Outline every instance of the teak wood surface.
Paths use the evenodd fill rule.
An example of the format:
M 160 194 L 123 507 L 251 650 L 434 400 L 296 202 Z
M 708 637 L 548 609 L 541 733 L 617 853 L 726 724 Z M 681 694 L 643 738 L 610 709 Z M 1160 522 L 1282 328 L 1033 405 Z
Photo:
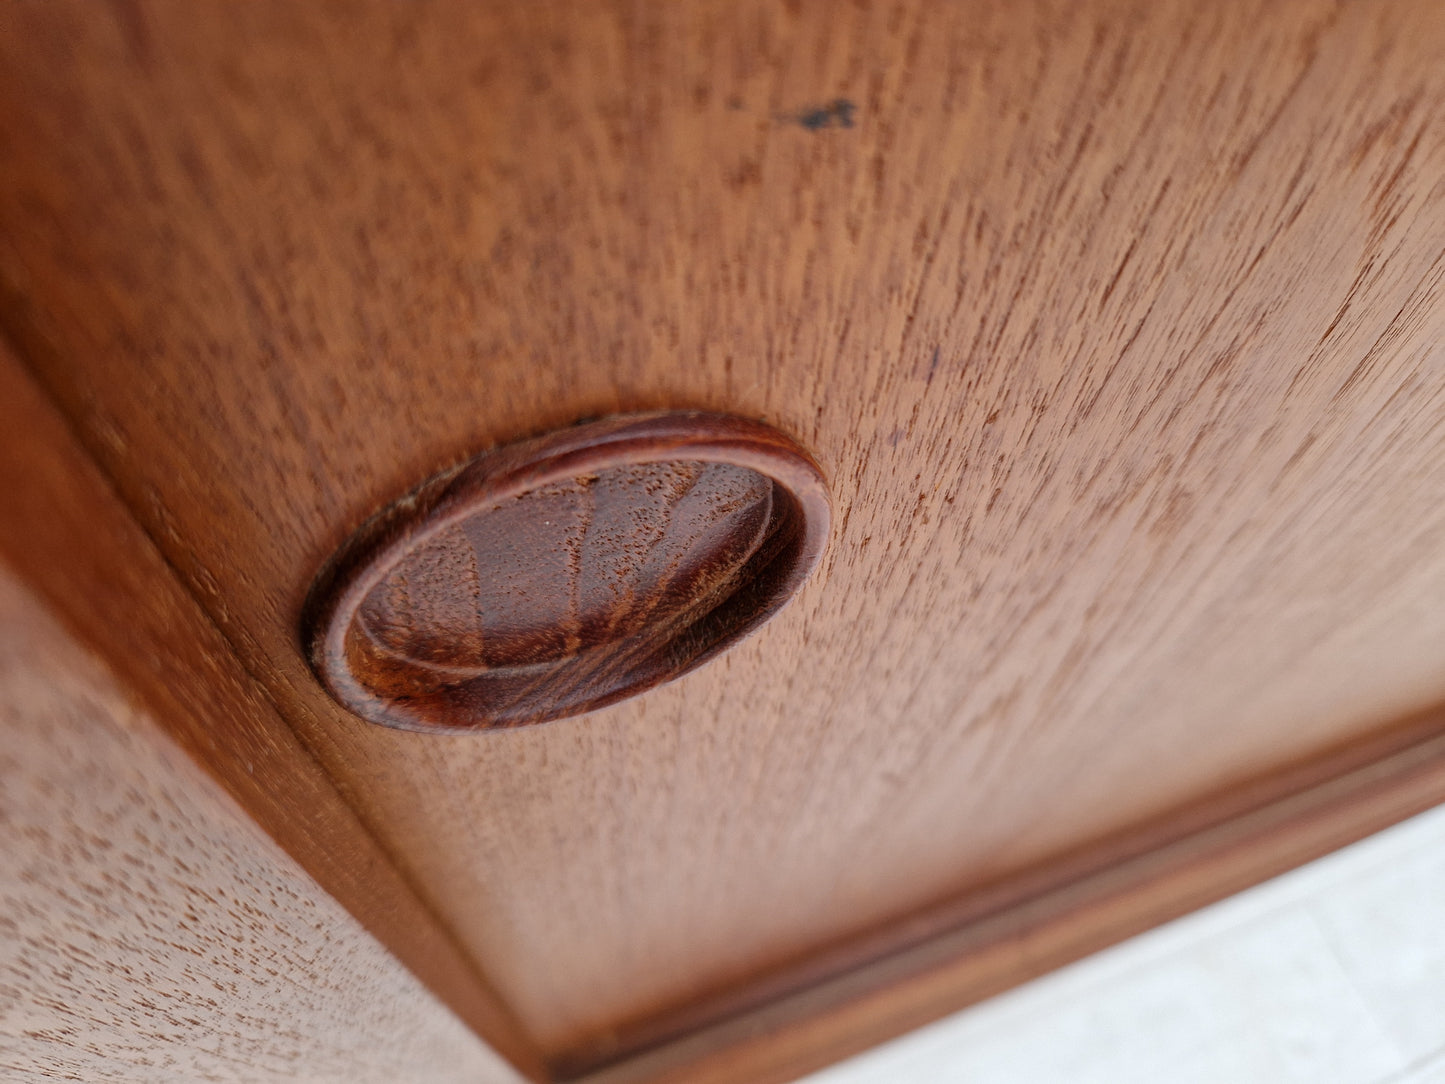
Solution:
M 109 972 L 131 976 L 105 986 L 115 1005 L 91 993 L 72 1006 L 68 1027 L 35 1029 L 43 1037 L 38 1047 L 0 1025 L 0 1050 L 35 1053 L 40 1064 L 16 1063 L 17 1074 L 78 1058 L 109 1062 L 120 1080 L 150 1065 L 174 1065 L 182 1080 L 221 1069 L 204 1060 L 186 1061 L 183 1048 L 194 1043 L 213 1053 L 227 1048 L 207 1042 L 208 1024 L 194 1015 L 167 1022 L 165 1043 L 121 1041 L 127 1029 L 153 1035 L 128 1007 L 153 1003 L 184 1009 L 197 990 L 170 988 L 179 973 L 171 965 L 139 972 L 123 956 L 133 940 L 127 914 L 161 907 L 164 890 L 147 897 L 111 875 L 109 862 L 161 863 L 177 891 L 186 865 L 172 866 L 166 848 L 188 853 L 199 846 L 219 864 L 230 855 L 242 872 L 279 888 L 271 896 L 277 925 L 311 969 L 288 967 L 274 973 L 249 954 L 236 975 L 262 969 L 238 988 L 226 1011 L 256 1013 L 242 1037 L 259 1044 L 269 1027 L 289 1044 L 302 1006 L 271 995 L 271 979 L 316 990 L 317 1017 L 299 1028 L 324 1038 L 315 1028 L 346 1010 L 336 991 L 367 973 L 378 981 L 371 995 L 417 1003 L 404 981 L 373 962 L 387 955 L 364 936 L 339 927 L 332 936 L 323 931 L 337 922 L 329 893 L 466 1024 L 531 1079 L 545 1075 L 532 1041 L 366 829 L 84 452 L 64 419 L 0 343 L 0 580 L 16 579 L 14 611 L 3 636 L 59 645 L 31 655 L 19 652 L 12 683 L 32 680 L 23 676 L 32 659 L 61 690 L 35 705 L 18 701 L 4 764 L 16 793 L 7 812 L 19 824 L 66 820 L 49 827 L 51 846 L 35 850 L 27 838 L 6 845 L 4 875 L 31 908 L 45 895 L 26 876 L 26 860 L 36 857 L 45 869 L 38 883 L 59 893 L 65 878 L 113 924 L 98 931 L 113 940 L 87 958 L 87 970 L 68 972 L 77 989 Z M 11 980 L 1 994 L 51 1005 L 76 1001 L 69 988 L 55 986 L 62 959 L 74 953 L 65 932 L 43 923 L 40 950 L 57 971 Z M 178 954 L 194 955 L 216 939 L 247 945 L 267 929 L 224 909 L 209 911 L 168 943 Z M 333 1060 L 342 1049 L 361 1040 L 345 1026 L 303 1058 L 298 1046 L 294 1074 L 360 1079 L 395 1063 L 378 1058 L 373 1067 Z M 86 743 L 106 740 L 118 709 L 87 700 L 71 711 L 64 687 L 72 670 L 74 682 L 125 703 L 134 739 L 85 752 Z M 111 857 L 116 842 L 77 826 L 88 818 L 153 824 L 138 846 Z M 153 787 L 126 790 L 128 809 L 113 790 L 98 792 L 82 782 L 115 757 L 114 770 L 136 779 L 155 774 Z M 254 827 L 234 824 L 237 804 L 311 876 L 309 881 L 274 852 L 256 849 Z M 423 1040 L 446 1031 L 424 1018 L 445 1013 L 422 1000 L 415 1010 Z M 325 946 L 336 942 L 365 962 L 371 972 L 350 973 Z M 204 783 L 168 766 L 185 752 L 211 775 Z M 311 910 L 321 933 L 291 930 L 290 919 Z M 47 629 L 55 618 L 65 621 L 75 642 L 61 644 Z M 20 1029 L 27 1013 L 0 1005 L 6 1024 Z M 444 1042 L 434 1051 L 439 1079 L 449 1079 Z M 203 966 L 191 972 L 196 981 L 226 979 Z M 91 712 L 97 738 L 70 716 Z M 524 1078 L 491 1063 L 498 1082 Z M 67 1023 L 67 1009 L 46 1019 L 47 1024 Z M 489 1064 L 456 1051 L 462 1065 Z M 419 1046 L 417 1072 L 431 1072 Z M 103 797 L 121 813 L 108 813 L 96 804 Z M 250 906 L 262 914 L 267 910 L 255 893 Z
M 518 1077 L 247 819 L 130 699 L 128 690 L 63 630 L 43 605 L 0 566 L 0 1028 L 0 1076 L 15 1082 L 65 1080 L 107 1084 L 238 1084 L 290 1080 L 366 1084 L 518 1084 Z
M 0 13 L 0 326 L 126 504 L 372 837 L 557 1072 L 620 1079 L 780 1079 L 1281 869 L 1445 796 L 1433 771 L 1445 663 L 1445 11 L 1435 2 L 794 3 L 296 5 L 268 0 L 240 5 L 17 3 Z M 814 453 L 836 506 L 828 555 L 797 601 L 758 635 L 682 681 L 580 719 L 489 735 L 415 736 L 362 723 L 331 702 L 309 673 L 296 628 L 312 573 L 375 508 L 461 457 L 590 417 L 643 409 L 709 409 L 763 419 Z
M 247 1084 L 262 1080 L 524 1084 L 504 1058 L 543 1075 L 516 1025 L 367 834 L 75 442 L 64 422 L 0 343 L 0 686 L 0 1076 L 7 1080 Z

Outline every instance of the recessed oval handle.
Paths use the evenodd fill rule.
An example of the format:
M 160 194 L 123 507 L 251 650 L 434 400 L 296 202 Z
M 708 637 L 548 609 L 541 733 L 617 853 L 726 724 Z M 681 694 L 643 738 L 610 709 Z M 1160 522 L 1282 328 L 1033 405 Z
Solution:
M 726 649 L 770 618 L 793 596 L 819 561 L 828 537 L 830 509 L 825 480 L 811 457 L 789 437 L 759 422 L 710 412 L 658 412 L 605 418 L 490 451 L 425 482 L 367 522 L 317 576 L 304 611 L 302 632 L 313 669 L 335 700 L 365 720 L 406 730 L 454 732 L 534 724 L 587 712 L 679 677 Z

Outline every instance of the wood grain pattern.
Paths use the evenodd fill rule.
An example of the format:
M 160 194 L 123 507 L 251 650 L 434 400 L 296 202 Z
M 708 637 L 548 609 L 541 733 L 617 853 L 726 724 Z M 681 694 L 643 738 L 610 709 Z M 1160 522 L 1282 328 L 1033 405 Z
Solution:
M 367 720 L 407 730 L 449 732 L 534 724 L 592 711 L 684 675 L 753 632 L 790 600 L 819 561 L 828 537 L 830 512 L 825 482 L 806 452 L 782 434 L 748 419 L 679 410 L 600 419 L 488 452 L 431 478 L 371 518 L 322 570 L 303 610 L 302 637 L 317 675 L 341 704 Z
M 329 893 L 425 983 L 464 1023 L 533 1079 L 543 1074 L 531 1040 L 365 829 L 230 650 L 230 646 L 181 584 L 96 468 L 79 449 L 63 419 L 0 342 L 0 490 L 6 497 L 0 517 L 0 559 L 46 600 L 86 645 L 124 678 L 125 693 L 146 708 L 148 723 L 191 757 L 320 885 L 311 894 Z M 28 996 L 55 996 L 43 986 L 22 991 Z M 357 949 L 380 957 L 381 949 Z
M 990 884 L 1113 853 L 1100 842 L 1445 700 L 1445 253 L 1445 30 L 1437 3 L 1142 2 L 839 5 L 696 2 L 662 5 L 123 5 L 103 19 L 81 4 L 12 4 L 0 49 L 0 321 L 130 505 L 365 821 L 553 1057 L 599 1063 L 687 1005 L 707 1017 L 824 950 Z M 462 455 L 591 415 L 656 408 L 716 409 L 766 419 L 813 450 L 833 486 L 838 526 L 827 558 L 792 608 L 713 667 L 574 725 L 499 734 L 484 743 L 383 732 L 346 717 L 312 681 L 294 631 L 312 571 L 382 502 Z
M 521 1080 L 285 855 L 175 745 L 4 567 L 0 566 L 0 1075 L 9 1081 L 73 1080 L 158 1084 L 324 1082 L 503 1084 Z
M 809 961 L 810 980 L 758 997 L 751 1008 L 669 1032 L 675 1036 L 605 1065 L 560 1064 L 558 1076 L 594 1084 L 782 1084 L 1104 948 L 1363 838 L 1445 801 L 1445 711 L 1436 709 L 1402 721 L 1371 738 L 1173 812 L 1153 829 L 1135 830 L 1021 878 L 1003 881 L 850 943 L 830 959 L 826 953 Z

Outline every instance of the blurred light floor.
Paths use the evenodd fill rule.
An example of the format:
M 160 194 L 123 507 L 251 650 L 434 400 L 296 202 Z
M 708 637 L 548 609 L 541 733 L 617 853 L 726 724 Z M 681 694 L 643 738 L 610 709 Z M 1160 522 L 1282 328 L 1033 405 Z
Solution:
M 1445 806 L 1278 878 L 805 1079 L 807 1084 L 1254 1084 L 1445 1084 Z

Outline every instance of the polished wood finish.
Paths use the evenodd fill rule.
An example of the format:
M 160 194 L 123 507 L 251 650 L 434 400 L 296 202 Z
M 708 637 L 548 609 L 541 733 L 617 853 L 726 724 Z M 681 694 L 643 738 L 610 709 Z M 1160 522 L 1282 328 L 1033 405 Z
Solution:
M 1179 809 L 1238 810 L 1229 795 L 1302 793 L 1323 780 L 1284 774 L 1445 699 L 1445 254 L 1445 29 L 1436 3 L 1136 1 L 843 5 L 695 2 L 640 7 L 623 3 L 321 7 L 280 3 L 118 6 L 105 18 L 79 2 L 10 5 L 0 46 L 0 322 L 139 520 L 368 828 L 555 1063 L 581 1071 L 815 984 L 879 946 L 943 931 L 916 916 L 1001 898 L 1022 923 L 1058 902 L 1056 877 L 1108 876 L 1124 837 L 1162 847 L 1199 829 Z M 789 610 L 711 667 L 581 720 L 472 738 L 414 735 L 361 724 L 316 685 L 296 631 L 313 573 L 377 507 L 459 457 L 592 415 L 684 407 L 762 418 L 814 452 L 834 492 L 830 551 Z M 1073 943 L 1093 946 L 1171 913 L 1146 891 Z M 1265 876 L 1299 852 L 1261 848 L 1248 876 Z M 788 1063 L 827 1057 L 831 1034 Z
M 945 903 L 811 961 L 812 981 L 774 990 L 775 998 L 708 1024 L 675 1030 L 676 1037 L 600 1067 L 560 1065 L 558 1077 L 594 1084 L 781 1084 L 1120 941 L 1123 937 L 1188 913 L 1445 802 L 1445 711 L 1437 709 L 1406 720 L 1365 742 L 1339 749 L 1257 782 L 1171 812 L 1160 824 L 1102 841 L 1087 852 Z
M 129 689 L 83 648 L 5 566 L 0 565 L 0 1076 L 9 1081 L 81 1080 L 98 1084 L 289 1081 L 371 1084 L 520 1084 L 521 1080 L 247 818 L 243 811 L 170 740 L 148 711 L 136 708 Z
M 370 721 L 417 731 L 458 731 L 538 723 L 591 711 L 684 675 L 754 631 L 790 600 L 820 559 L 828 537 L 829 507 L 825 482 L 807 454 L 782 434 L 746 419 L 696 412 L 658 412 L 597 420 L 485 453 L 429 480 L 369 520 L 322 573 L 304 610 L 303 631 L 317 675 L 343 705 Z

